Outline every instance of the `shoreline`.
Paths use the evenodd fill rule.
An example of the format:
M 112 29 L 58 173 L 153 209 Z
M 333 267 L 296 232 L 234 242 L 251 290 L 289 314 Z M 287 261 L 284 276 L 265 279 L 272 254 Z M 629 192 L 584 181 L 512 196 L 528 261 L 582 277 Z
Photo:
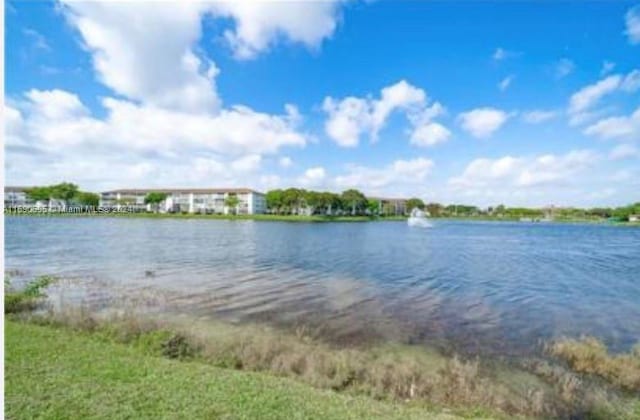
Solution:
M 284 384 L 265 398 L 279 400 L 298 389 L 314 402 L 323 392 L 336 398 L 380 404 L 379 408 L 406 415 L 416 409 L 416 417 L 428 418 L 439 413 L 468 418 L 562 418 L 586 412 L 593 418 L 631 418 L 640 413 L 640 400 L 617 386 L 612 378 L 585 374 L 573 366 L 571 356 L 586 352 L 582 347 L 566 355 L 567 365 L 557 358 L 531 359 L 526 363 L 512 364 L 497 359 L 463 358 L 456 355 L 445 355 L 425 347 L 390 343 L 360 347 L 335 347 L 304 330 L 289 331 L 258 324 L 232 324 L 216 321 L 190 323 L 142 317 L 129 313 L 108 317 L 98 316 L 80 309 L 69 309 L 59 313 L 25 312 L 10 314 L 5 321 L 7 332 L 7 383 L 9 412 L 24 410 L 16 396 L 30 400 L 29 405 L 37 407 L 44 403 L 43 394 L 34 392 L 36 381 L 43 381 L 56 389 L 77 388 L 76 378 L 82 377 L 87 366 L 110 364 L 119 357 L 96 358 L 96 346 L 112 355 L 126 353 L 128 358 L 127 366 L 93 371 L 90 375 L 96 386 L 91 395 L 63 394 L 85 410 L 105 397 L 101 390 L 126 387 L 127 380 L 138 365 L 145 365 L 145 376 L 162 364 L 163 377 L 178 377 L 177 382 L 197 393 L 203 379 L 219 382 L 220 392 L 237 397 L 247 394 L 219 376 Z M 139 384 L 142 395 L 173 394 L 173 385 L 162 380 L 156 388 L 147 383 Z M 38 366 L 51 374 L 35 375 L 21 366 Z M 183 377 L 185 368 L 198 371 L 197 379 L 190 375 Z M 560 346 L 580 346 L 582 342 L 566 340 Z M 341 416 L 352 416 L 355 408 L 347 406 Z M 233 407 L 233 413 L 244 413 L 247 407 Z M 135 406 L 128 408 L 140 415 L 143 409 Z M 634 362 L 624 362 L 623 370 Z M 25 351 L 24 343 L 29 343 L 29 351 Z M 198 403 L 192 408 L 205 409 Z
M 146 213 L 88 212 L 5 212 L 3 216 L 32 217 L 78 217 L 82 218 L 97 217 L 156 219 L 192 219 L 238 221 L 279 222 L 306 223 L 351 223 L 374 222 L 391 222 L 406 221 L 409 216 L 330 216 L 314 215 L 310 216 L 300 215 L 280 215 L 270 214 L 236 215 L 177 213 Z M 481 216 L 462 216 L 460 217 L 429 217 L 428 220 L 435 221 L 466 221 L 531 224 L 539 225 L 560 224 L 576 224 L 631 227 L 640 227 L 640 222 L 614 222 L 606 220 L 582 219 L 556 219 L 548 221 L 522 221 L 517 218 L 505 218 Z

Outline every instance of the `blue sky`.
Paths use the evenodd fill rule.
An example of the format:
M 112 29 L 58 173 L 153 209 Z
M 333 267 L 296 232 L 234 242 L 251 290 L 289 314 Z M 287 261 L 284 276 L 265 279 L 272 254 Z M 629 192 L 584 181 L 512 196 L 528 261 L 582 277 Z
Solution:
M 7 2 L 5 7 L 6 183 L 22 185 L 72 181 L 89 190 L 129 187 L 247 186 L 262 190 L 291 186 L 338 191 L 353 187 L 372 195 L 417 196 L 429 201 L 519 205 L 614 205 L 640 200 L 640 3 L 599 1 L 529 2 L 404 2 L 354 1 L 197 3 L 147 2 Z

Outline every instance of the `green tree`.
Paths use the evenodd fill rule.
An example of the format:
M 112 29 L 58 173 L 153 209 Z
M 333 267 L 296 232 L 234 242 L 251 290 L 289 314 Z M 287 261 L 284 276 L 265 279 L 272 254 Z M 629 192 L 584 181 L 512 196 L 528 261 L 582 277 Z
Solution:
M 229 194 L 225 200 L 225 206 L 231 210 L 232 210 L 233 214 L 237 214 L 238 210 L 238 206 L 240 203 L 240 201 L 236 194 Z
M 379 200 L 373 199 L 368 199 L 367 202 L 367 212 L 372 215 L 378 215 L 380 212 L 380 206 L 381 204 Z
M 69 201 L 73 199 L 79 191 L 77 185 L 72 183 L 64 182 L 59 184 L 53 185 L 50 187 L 51 191 L 51 197 L 63 201 L 68 206 Z
M 365 195 L 361 192 L 355 189 L 348 189 L 350 190 L 343 191 L 341 195 L 341 199 L 345 206 L 348 206 L 353 216 L 361 212 L 366 208 L 367 204 L 367 199 Z
M 411 212 L 414 208 L 417 208 L 421 210 L 424 210 L 425 206 L 424 202 L 421 199 L 417 198 L 411 198 L 407 200 L 406 204 L 406 208 L 407 212 Z
M 444 208 L 441 204 L 437 203 L 430 203 L 425 206 L 425 207 L 430 216 L 435 217 L 439 217 L 443 215 L 443 212 Z
M 46 201 L 48 202 L 51 198 L 52 192 L 50 187 L 44 186 L 37 187 L 33 187 L 26 190 L 25 192 L 28 198 L 34 201 Z
M 283 190 L 279 189 L 271 190 L 266 193 L 265 197 L 267 209 L 272 213 L 280 214 L 282 212 L 284 204 L 283 201 Z
M 167 193 L 161 192 L 154 192 L 152 191 L 147 194 L 144 199 L 144 203 L 147 204 L 151 204 L 153 207 L 156 214 L 159 210 L 159 204 L 164 201 L 165 201 L 167 197 Z
M 78 192 L 74 198 L 79 204 L 86 206 L 90 206 L 97 207 L 99 204 L 100 199 L 99 195 L 94 193 L 88 192 L 84 192 L 80 191 L 82 192 Z

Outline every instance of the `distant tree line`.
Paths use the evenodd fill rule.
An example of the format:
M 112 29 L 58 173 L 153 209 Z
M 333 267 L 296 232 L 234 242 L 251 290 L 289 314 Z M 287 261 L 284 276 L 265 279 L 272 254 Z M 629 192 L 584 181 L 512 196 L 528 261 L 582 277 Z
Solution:
M 364 193 L 356 189 L 349 189 L 339 193 L 324 191 L 316 191 L 296 188 L 270 190 L 266 194 L 267 211 L 273 214 L 288 215 L 295 214 L 318 215 L 390 215 L 395 214 L 395 208 L 383 203 L 378 199 L 366 197 Z M 407 213 L 414 207 L 424 208 L 424 203 L 419 198 L 413 198 L 407 201 Z
M 100 198 L 99 195 L 91 192 L 80 191 L 78 186 L 72 183 L 62 182 L 64 183 L 46 186 L 39 186 L 30 188 L 25 191 L 27 197 L 36 202 L 44 202 L 48 204 L 53 200 L 60 200 L 65 206 L 76 205 L 98 207 Z

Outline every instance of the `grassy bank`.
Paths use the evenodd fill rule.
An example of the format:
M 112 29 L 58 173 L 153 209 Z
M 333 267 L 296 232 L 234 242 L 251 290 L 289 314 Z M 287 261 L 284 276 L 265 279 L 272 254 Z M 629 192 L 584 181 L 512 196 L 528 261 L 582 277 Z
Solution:
M 385 344 L 360 348 L 337 348 L 322 342 L 304 329 L 291 333 L 257 325 L 231 325 L 226 323 L 161 321 L 127 315 L 96 317 L 80 309 L 56 314 L 38 315 L 26 313 L 11 315 L 13 321 L 7 322 L 7 402 L 18 412 L 26 406 L 41 407 L 51 404 L 51 392 L 67 403 L 54 404 L 52 413 L 61 413 L 69 404 L 87 412 L 102 398 L 122 404 L 136 417 L 157 415 L 172 406 L 189 409 L 192 416 L 203 417 L 209 411 L 221 416 L 234 413 L 231 418 L 255 418 L 260 405 L 240 406 L 246 400 L 255 401 L 257 388 L 263 405 L 273 408 L 265 417 L 280 418 L 314 418 L 325 411 L 335 418 L 418 417 L 445 412 L 463 417 L 504 418 L 553 418 L 575 416 L 597 419 L 632 419 L 640 416 L 640 400 L 604 384 L 594 384 L 587 376 L 558 365 L 539 362 L 528 370 L 447 356 L 418 347 Z M 226 402 L 213 404 L 208 395 L 210 391 Z M 136 397 L 127 395 L 131 387 L 140 387 Z M 298 413 L 298 400 L 307 402 Z M 149 376 L 161 381 L 153 384 L 147 381 Z M 174 393 L 176 386 L 187 391 Z M 114 386 L 116 391 L 117 398 L 110 394 Z M 288 398 L 299 394 L 294 403 Z
M 221 220 L 252 220 L 256 221 L 321 223 L 326 222 L 369 222 L 402 221 L 408 220 L 406 216 L 358 216 L 286 215 L 265 214 L 245 215 L 201 214 L 177 213 L 149 213 L 145 212 L 137 213 L 98 212 L 82 213 L 55 213 L 37 212 L 31 213 L 27 212 L 13 213 L 9 212 L 4 215 L 39 217 L 114 217 L 160 219 L 198 219 Z M 603 219 L 573 218 L 565 218 L 563 219 L 554 219 L 551 223 L 599 224 L 604 225 L 619 226 L 640 227 L 640 222 L 613 222 Z M 431 220 L 460 221 L 520 222 L 519 218 L 483 216 L 459 216 L 457 217 L 432 217 Z
M 410 418 L 454 418 L 454 416 L 414 407 L 316 389 L 291 380 L 255 373 L 223 369 L 197 362 L 182 362 L 146 354 L 138 348 L 106 341 L 69 330 L 7 321 L 5 325 L 5 416 L 15 419 L 42 418 L 183 418 L 277 419 L 308 418 L 338 419 L 357 418 L 405 419 Z
M 184 413 L 184 418 L 431 418 L 434 413 L 487 418 L 551 418 L 640 419 L 640 353 L 636 350 L 624 355 L 612 355 L 596 339 L 576 340 L 567 339 L 549 343 L 546 351 L 556 359 L 528 359 L 515 364 L 495 360 L 463 359 L 421 346 L 386 343 L 339 346 L 322 341 L 322 331 L 303 328 L 282 330 L 263 325 L 240 325 L 182 317 L 146 317 L 126 311 L 100 315 L 74 306 L 46 310 L 45 289 L 55 278 L 39 277 L 18 291 L 5 282 L 6 342 L 5 358 L 7 415 L 11 418 L 63 418 L 71 411 L 81 417 L 165 417 L 174 412 Z M 7 299 L 25 303 L 7 306 Z
M 47 212 L 40 213 L 36 212 L 32 213 L 25 212 L 21 213 L 6 213 L 7 215 L 37 217 L 114 217 L 137 218 L 162 219 L 199 219 L 222 220 L 243 220 L 266 221 L 289 222 L 358 222 L 381 221 L 390 221 L 407 220 L 404 216 L 375 217 L 367 216 L 331 216 L 313 215 L 309 216 L 301 215 L 284 215 L 266 214 L 244 215 L 202 214 L 176 213 L 119 213 L 115 212 L 109 213 L 105 212 L 75 213 L 45 213 Z

